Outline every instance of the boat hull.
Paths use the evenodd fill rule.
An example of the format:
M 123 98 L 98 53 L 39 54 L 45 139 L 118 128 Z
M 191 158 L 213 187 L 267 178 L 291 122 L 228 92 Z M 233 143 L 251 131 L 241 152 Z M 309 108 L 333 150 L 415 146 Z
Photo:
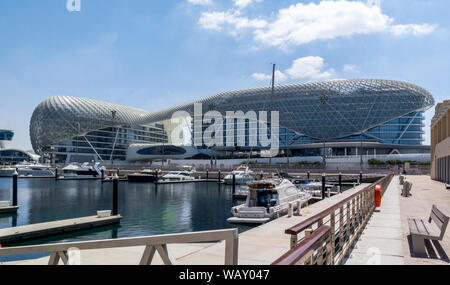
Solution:
M 272 219 L 268 217 L 264 218 L 245 218 L 235 217 L 231 217 L 226 220 L 230 223 L 243 224 L 262 224 L 270 221 Z

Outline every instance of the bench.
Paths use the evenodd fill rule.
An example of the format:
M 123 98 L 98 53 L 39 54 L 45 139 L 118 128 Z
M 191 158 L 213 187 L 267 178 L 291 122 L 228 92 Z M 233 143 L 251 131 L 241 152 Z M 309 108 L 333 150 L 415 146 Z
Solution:
M 412 187 L 412 183 L 408 181 L 405 181 L 403 185 L 402 191 L 401 195 L 404 197 L 408 197 L 412 194 L 410 194 Z
M 441 241 L 444 235 L 450 218 L 442 213 L 435 205 L 433 205 L 428 222 L 421 219 L 412 218 L 408 218 L 409 229 L 412 240 L 413 248 L 413 252 L 417 254 L 426 254 L 425 249 L 425 239 Z
M 404 185 L 405 177 L 402 175 L 400 175 L 399 178 L 399 183 L 400 185 Z

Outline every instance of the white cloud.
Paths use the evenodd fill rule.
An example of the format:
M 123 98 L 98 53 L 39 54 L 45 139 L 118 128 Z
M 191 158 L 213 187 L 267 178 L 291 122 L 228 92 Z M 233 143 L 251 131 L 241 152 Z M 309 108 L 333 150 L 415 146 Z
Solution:
M 309 57 L 304 57 L 294 60 L 291 67 L 282 72 L 278 70 L 275 73 L 276 81 L 281 82 L 291 79 L 323 80 L 331 78 L 335 73 L 334 69 L 331 68 L 327 70 L 324 70 L 325 65 L 324 63 L 324 59 L 318 56 L 307 56 Z M 267 81 L 271 80 L 272 75 L 263 73 L 253 73 L 252 77 L 257 80 L 263 81 Z
M 272 74 L 258 73 L 253 73 L 252 76 L 255 79 L 261 81 L 271 81 L 272 79 Z M 278 82 L 283 82 L 287 80 L 287 76 L 282 72 L 278 70 L 276 70 L 275 73 L 275 81 Z
M 407 25 L 395 25 L 391 27 L 391 32 L 396 36 L 406 35 L 407 34 L 420 35 L 432 33 L 436 28 L 436 25 L 422 24 L 411 24 Z
M 224 12 L 203 12 L 199 20 L 199 23 L 202 28 L 212 30 L 220 30 L 225 27 L 229 28 L 229 33 L 233 34 L 240 30 L 250 28 L 255 28 L 257 29 L 265 27 L 267 23 L 263 20 L 257 19 L 253 19 L 251 20 L 246 17 L 240 16 L 239 11 L 228 11 Z
M 344 72 L 348 72 L 350 73 L 355 72 L 359 72 L 359 67 L 357 65 L 347 64 L 345 66 L 344 64 L 343 70 Z
M 266 29 L 260 29 L 255 31 L 255 39 L 268 45 L 274 46 L 285 47 L 289 45 L 299 45 L 308 43 L 317 40 L 332 39 L 337 37 L 350 36 L 356 34 L 362 34 L 377 33 L 386 31 L 393 21 L 393 19 L 382 13 L 379 7 L 375 6 L 368 6 L 360 2 L 338 1 L 322 1 L 318 4 L 312 3 L 307 4 L 299 3 L 288 8 L 280 10 L 276 20 L 268 25 Z
M 376 1 L 364 2 L 344 0 L 337 1 L 323 0 L 317 4 L 312 2 L 307 4 L 298 3 L 278 11 L 273 21 L 261 18 L 249 18 L 240 14 L 242 8 L 257 0 L 233 0 L 238 9 L 231 9 L 224 12 L 203 12 L 198 22 L 203 29 L 218 30 L 225 30 L 235 36 L 245 28 L 253 31 L 253 35 L 255 40 L 265 45 L 286 48 L 293 45 L 302 45 L 318 40 L 327 40 L 342 37 L 346 37 L 358 34 L 391 33 L 396 36 L 408 34 L 417 36 L 433 32 L 437 25 L 421 24 L 405 24 L 394 25 L 394 19 L 383 13 Z
M 188 0 L 189 3 L 196 5 L 208 5 L 212 4 L 212 0 Z
M 334 70 L 330 69 L 326 71 L 322 71 L 324 66 L 324 62 L 323 58 L 316 56 L 309 56 L 307 57 L 299 58 L 294 61 L 291 68 L 287 69 L 286 72 L 291 78 L 296 79 L 308 79 L 306 78 L 315 79 L 327 79 L 331 77 Z
M 261 2 L 264 0 L 233 0 L 235 6 L 236 6 L 240 9 L 242 9 L 246 7 L 252 3 L 255 2 Z

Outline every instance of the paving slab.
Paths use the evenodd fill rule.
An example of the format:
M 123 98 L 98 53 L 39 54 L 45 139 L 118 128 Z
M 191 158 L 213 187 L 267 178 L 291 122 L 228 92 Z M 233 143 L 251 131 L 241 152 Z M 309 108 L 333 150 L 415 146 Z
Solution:
M 399 265 L 404 263 L 403 259 L 402 232 L 400 213 L 400 208 L 398 196 L 398 189 L 399 181 L 398 176 L 395 176 L 386 190 L 382 198 L 381 205 L 372 215 L 363 231 L 354 248 L 351 250 L 349 258 L 344 261 L 344 265 L 378 264 L 389 265 Z

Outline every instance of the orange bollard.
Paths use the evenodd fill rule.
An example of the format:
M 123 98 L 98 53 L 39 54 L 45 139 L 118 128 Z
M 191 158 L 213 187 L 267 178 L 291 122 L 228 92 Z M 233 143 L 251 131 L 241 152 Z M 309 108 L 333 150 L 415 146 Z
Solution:
M 380 207 L 381 205 L 381 196 L 382 192 L 381 187 L 380 185 L 376 185 L 375 188 L 374 199 L 375 197 L 374 201 L 375 207 Z

